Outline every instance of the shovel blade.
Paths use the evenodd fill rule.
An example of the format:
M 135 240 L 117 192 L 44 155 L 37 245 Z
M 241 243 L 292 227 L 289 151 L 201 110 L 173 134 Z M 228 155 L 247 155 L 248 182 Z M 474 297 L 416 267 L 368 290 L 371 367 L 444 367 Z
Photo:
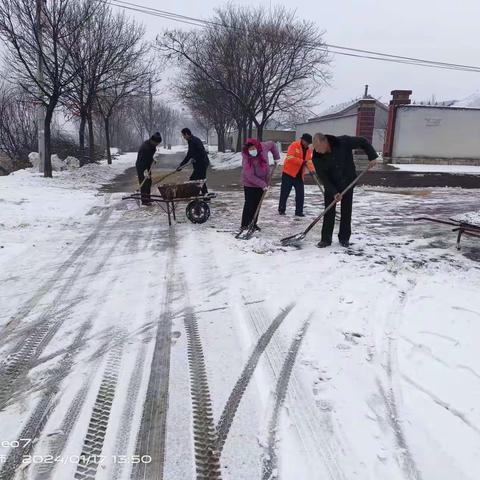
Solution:
M 291 236 L 281 239 L 281 242 L 282 246 L 291 246 L 298 247 L 304 239 L 306 235 L 303 233 Z

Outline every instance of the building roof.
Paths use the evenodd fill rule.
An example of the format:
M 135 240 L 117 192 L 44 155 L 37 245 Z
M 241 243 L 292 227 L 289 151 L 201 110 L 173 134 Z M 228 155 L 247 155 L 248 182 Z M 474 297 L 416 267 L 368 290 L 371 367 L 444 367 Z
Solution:
M 341 116 L 346 113 L 351 109 L 358 105 L 359 101 L 364 99 L 375 100 L 377 106 L 386 110 L 389 108 L 384 104 L 370 95 L 367 96 L 356 98 L 346 102 L 330 106 L 330 107 L 323 111 L 316 117 L 309 119 L 308 122 L 312 122 L 317 121 L 321 119 L 328 118 L 332 118 Z
M 446 107 L 459 108 L 480 108 L 480 90 L 477 91 L 468 96 L 461 100 L 450 100 L 440 101 L 430 100 L 418 102 L 419 101 L 413 101 L 411 105 L 416 106 Z

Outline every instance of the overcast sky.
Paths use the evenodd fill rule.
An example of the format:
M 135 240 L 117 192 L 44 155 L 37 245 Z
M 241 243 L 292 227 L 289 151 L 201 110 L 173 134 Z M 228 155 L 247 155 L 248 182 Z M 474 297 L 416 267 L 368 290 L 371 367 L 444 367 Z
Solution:
M 480 66 L 480 43 L 479 38 L 480 0 L 336 0 L 332 1 L 312 0 L 257 1 L 236 0 L 232 3 L 240 5 L 260 5 L 266 9 L 280 5 L 296 10 L 298 17 L 314 21 L 325 33 L 326 43 L 425 59 Z M 411 89 L 415 100 L 425 100 L 435 95 L 438 100 L 461 99 L 480 89 L 480 73 L 451 71 L 339 56 L 335 56 L 331 66 L 332 86 L 324 89 L 319 98 L 323 104 L 315 110 L 322 110 L 329 106 L 362 95 L 365 83 L 369 85 L 371 94 L 387 103 L 392 89 Z M 226 3 L 216 0 L 178 0 L 174 1 L 142 0 L 129 0 L 135 3 L 207 20 L 215 8 Z M 128 15 L 135 16 L 145 24 L 148 34 L 153 37 L 167 27 L 189 28 L 173 22 L 128 11 Z

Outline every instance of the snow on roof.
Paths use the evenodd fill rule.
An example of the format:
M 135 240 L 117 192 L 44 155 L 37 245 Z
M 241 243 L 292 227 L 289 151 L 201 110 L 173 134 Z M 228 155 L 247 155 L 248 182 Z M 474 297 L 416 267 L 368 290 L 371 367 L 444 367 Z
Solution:
M 337 115 L 355 106 L 360 100 L 365 99 L 375 100 L 378 105 L 383 105 L 387 108 L 384 104 L 370 95 L 365 96 L 367 97 L 359 97 L 346 102 L 341 103 L 334 105 L 332 105 L 325 110 L 319 113 L 316 117 L 309 119 L 309 122 L 314 121 L 326 116 Z
M 459 107 L 476 108 L 480 108 L 480 90 L 477 90 L 477 91 L 468 96 L 462 100 L 456 101 L 454 102 L 452 106 Z
M 444 107 L 461 108 L 480 108 L 480 90 L 477 91 L 461 100 L 431 101 L 433 100 L 419 101 L 414 101 L 409 105 L 414 106 Z

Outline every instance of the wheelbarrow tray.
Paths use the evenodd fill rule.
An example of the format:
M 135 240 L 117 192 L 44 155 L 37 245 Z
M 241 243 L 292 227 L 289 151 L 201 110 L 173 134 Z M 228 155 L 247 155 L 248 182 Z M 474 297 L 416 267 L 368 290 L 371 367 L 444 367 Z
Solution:
M 196 180 L 175 184 L 163 184 L 158 186 L 159 191 L 162 198 L 170 201 L 180 199 L 186 199 L 203 196 L 202 191 L 205 181 L 203 180 Z
M 460 243 L 462 235 L 470 236 L 471 237 L 480 238 L 480 225 L 471 224 L 451 218 L 448 220 L 440 219 L 432 217 L 419 217 L 414 219 L 414 221 L 426 221 L 455 227 L 451 230 L 454 232 L 457 232 L 457 249 L 460 250 Z

